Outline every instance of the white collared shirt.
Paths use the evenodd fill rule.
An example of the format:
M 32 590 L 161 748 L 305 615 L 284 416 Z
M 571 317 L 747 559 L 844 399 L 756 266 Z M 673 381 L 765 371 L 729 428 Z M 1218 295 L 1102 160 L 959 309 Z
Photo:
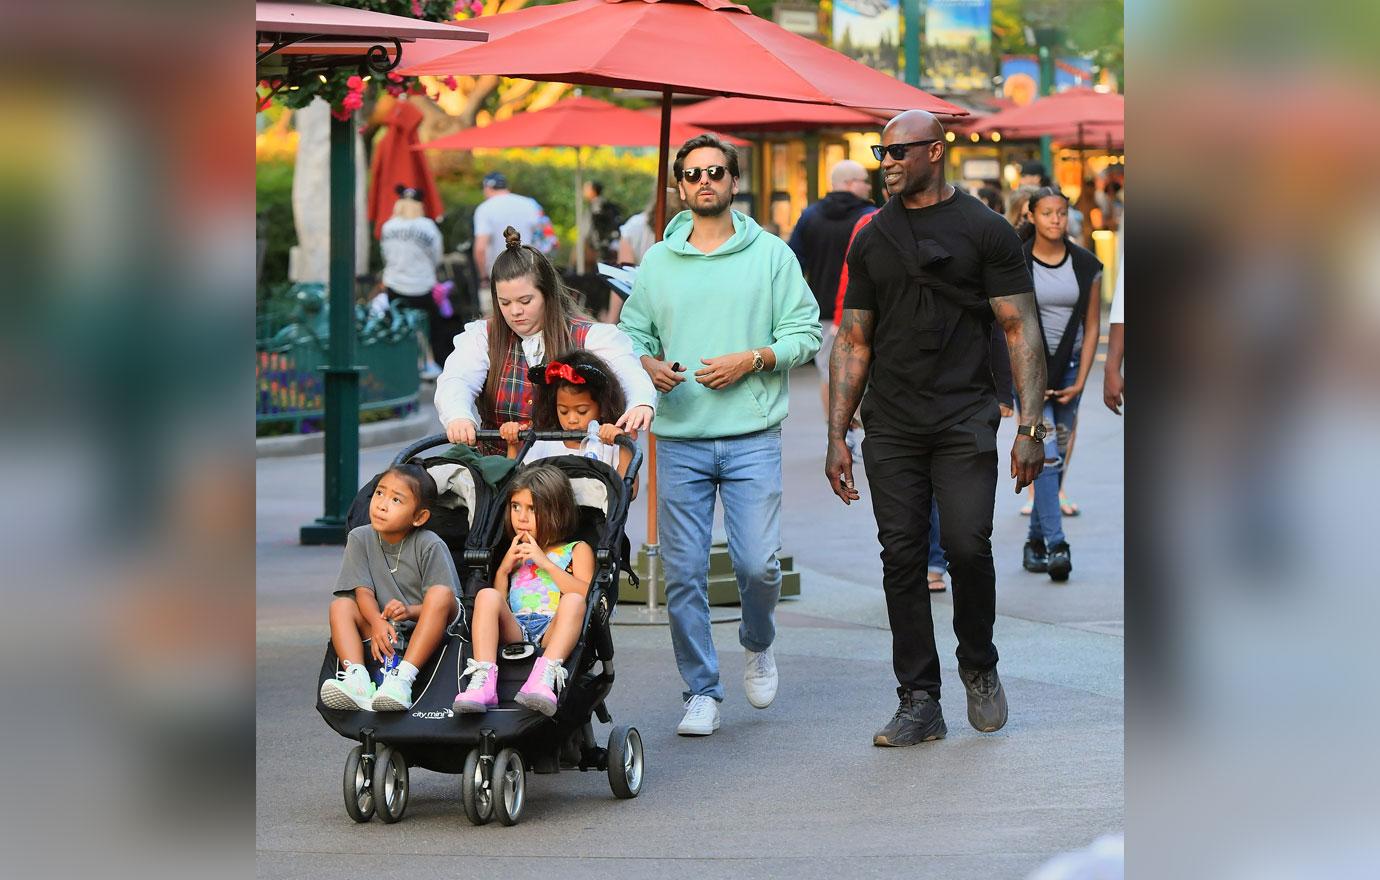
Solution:
M 489 318 L 469 322 L 455 340 L 455 349 L 446 361 L 436 386 L 435 404 L 442 426 L 458 418 L 470 419 L 477 427 L 481 424 L 475 403 L 482 392 L 489 370 L 487 329 Z M 614 325 L 595 322 L 588 331 L 585 348 L 607 362 L 623 388 L 629 410 L 640 405 L 656 408 L 656 390 L 633 350 L 630 339 Z M 543 335 L 520 337 L 524 358 L 529 366 L 545 363 L 546 354 Z

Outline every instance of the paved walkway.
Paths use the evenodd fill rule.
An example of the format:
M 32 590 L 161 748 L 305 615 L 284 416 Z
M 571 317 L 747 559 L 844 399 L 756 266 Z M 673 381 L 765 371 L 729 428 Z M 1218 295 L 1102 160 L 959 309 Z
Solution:
M 801 598 L 781 605 L 777 649 L 782 685 L 776 704 L 764 711 L 751 709 L 743 696 L 735 623 L 715 626 L 727 690 L 722 730 L 705 740 L 675 737 L 681 687 L 665 628 L 616 627 L 618 681 L 609 702 L 616 720 L 636 723 L 645 739 L 647 766 L 643 795 L 632 801 L 614 800 L 602 773 L 529 777 L 528 802 L 520 825 L 471 827 L 462 816 L 458 777 L 416 770 L 408 813 L 400 824 L 355 826 L 342 812 L 340 779 L 348 743 L 327 729 L 314 710 L 315 679 L 326 639 L 325 606 L 339 563 L 340 549 L 299 547 L 296 528 L 320 513 L 322 464 L 319 455 L 258 460 L 257 854 L 260 877 L 330 877 L 371 872 L 425 876 L 670 877 L 862 877 L 1023 878 L 1050 856 L 1124 827 L 1123 751 L 1122 427 L 1100 402 L 1100 364 L 1088 388 L 1068 486 L 1085 515 L 1067 522 L 1076 567 L 1064 586 L 1019 568 L 1026 523 L 1007 479 L 999 492 L 994 537 L 998 571 L 997 643 L 1011 707 L 1010 723 L 998 734 L 980 735 L 967 726 L 963 688 L 957 679 L 948 595 L 938 597 L 935 617 L 944 671 L 948 739 L 907 749 L 876 749 L 870 736 L 896 708 L 876 534 L 861 468 L 857 475 L 864 502 L 846 509 L 828 490 L 822 474 L 824 434 L 815 373 L 807 367 L 792 376 L 792 414 L 784 429 L 786 496 L 783 543 L 804 574 Z M 396 450 L 392 446 L 361 453 L 361 479 L 380 470 Z M 638 502 L 629 531 L 635 548 L 644 536 L 645 505 Z M 1006 456 L 1014 426 L 1005 420 L 999 447 Z

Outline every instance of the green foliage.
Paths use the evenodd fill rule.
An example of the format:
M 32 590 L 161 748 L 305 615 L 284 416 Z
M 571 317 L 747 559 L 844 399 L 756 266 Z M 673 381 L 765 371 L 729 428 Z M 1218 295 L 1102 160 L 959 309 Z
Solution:
M 291 201 L 294 166 L 289 162 L 265 162 L 256 164 L 256 210 L 259 220 L 259 236 L 267 245 L 260 285 L 260 299 L 268 287 L 286 281 L 288 268 L 288 251 L 297 242 Z

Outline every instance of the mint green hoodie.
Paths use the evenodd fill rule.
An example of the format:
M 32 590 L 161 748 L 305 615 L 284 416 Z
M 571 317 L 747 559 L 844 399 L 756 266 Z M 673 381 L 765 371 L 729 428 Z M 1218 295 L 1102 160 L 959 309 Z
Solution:
M 664 240 L 645 252 L 632 292 L 621 313 L 620 328 L 631 338 L 634 351 L 684 365 L 684 380 L 669 393 L 659 395 L 653 433 L 669 439 L 698 439 L 737 436 L 777 426 L 788 414 L 787 371 L 810 360 L 819 348 L 821 336 L 817 303 L 807 285 L 796 257 L 783 240 L 766 232 L 752 219 L 734 210 L 735 235 L 708 256 L 688 243 L 693 214 L 683 210 L 668 223 Z M 777 359 L 774 371 L 749 374 L 726 389 L 712 390 L 693 379 L 693 373 L 704 366 L 700 360 L 770 345 Z

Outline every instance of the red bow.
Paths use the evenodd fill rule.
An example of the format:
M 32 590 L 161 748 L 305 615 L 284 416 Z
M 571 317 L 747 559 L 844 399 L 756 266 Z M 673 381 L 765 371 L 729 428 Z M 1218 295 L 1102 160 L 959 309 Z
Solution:
M 555 378 L 563 379 L 573 384 L 585 384 L 586 380 L 582 376 L 578 375 L 571 365 L 554 361 L 546 367 L 545 380 L 549 385 Z

